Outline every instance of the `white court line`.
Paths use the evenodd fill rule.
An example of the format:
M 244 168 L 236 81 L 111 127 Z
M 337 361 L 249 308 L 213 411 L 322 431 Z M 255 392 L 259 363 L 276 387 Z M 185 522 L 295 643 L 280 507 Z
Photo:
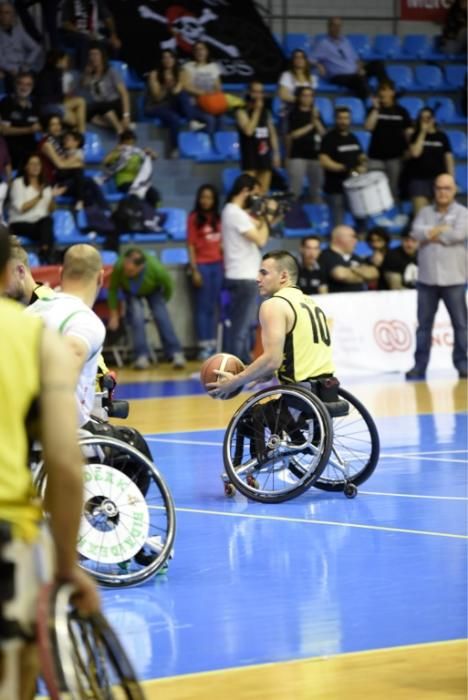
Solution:
M 279 516 L 271 516 L 255 514 L 229 512 L 179 507 L 176 507 L 176 511 L 186 513 L 221 516 L 283 522 L 301 523 L 313 525 L 327 525 L 351 528 L 383 531 L 387 532 L 441 537 L 457 539 L 468 540 L 468 536 L 457 534 L 399 528 L 352 523 L 348 523 L 337 521 L 317 520 Z
M 396 493 L 388 492 L 370 492 L 359 489 L 359 495 L 381 496 L 385 496 L 407 498 L 437 500 L 467 501 L 468 501 L 468 497 L 444 496 L 423 495 L 415 494 Z
M 196 445 L 207 446 L 212 446 L 223 447 L 223 442 L 203 441 L 180 439 L 157 438 L 151 437 L 145 437 L 146 442 L 154 442 L 184 444 Z
M 410 460 L 415 458 L 421 461 L 429 461 L 451 463 L 456 463 L 467 464 L 467 459 L 461 459 L 441 457 L 442 458 L 434 457 L 430 457 L 422 456 L 417 453 L 410 454 L 406 453 L 398 453 L 394 454 L 388 453 L 381 453 L 379 458 L 400 459 L 405 459 Z

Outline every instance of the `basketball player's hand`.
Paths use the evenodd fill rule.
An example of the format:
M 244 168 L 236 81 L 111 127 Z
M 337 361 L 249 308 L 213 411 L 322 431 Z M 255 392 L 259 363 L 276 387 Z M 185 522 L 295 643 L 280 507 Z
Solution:
M 66 577 L 67 582 L 72 584 L 75 588 L 75 592 L 72 598 L 73 603 L 81 614 L 85 615 L 90 615 L 100 610 L 101 606 L 99 591 L 94 580 L 80 568 L 76 566 L 69 576 Z
M 217 382 L 207 384 L 206 386 L 209 391 L 208 392 L 211 397 L 223 399 L 227 398 L 232 392 L 238 388 L 237 378 L 233 373 L 219 370 L 213 370 L 219 378 Z

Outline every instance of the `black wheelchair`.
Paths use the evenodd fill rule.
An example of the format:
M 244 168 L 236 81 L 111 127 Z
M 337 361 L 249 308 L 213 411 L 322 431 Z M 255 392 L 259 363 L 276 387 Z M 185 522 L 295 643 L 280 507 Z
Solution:
M 222 476 L 226 496 L 233 496 L 237 490 L 250 499 L 265 503 L 278 503 L 295 498 L 313 486 L 324 491 L 341 492 L 350 499 L 357 495 L 357 487 L 368 479 L 375 470 L 379 457 L 380 446 L 377 428 L 370 414 L 358 399 L 341 387 L 335 378 L 288 385 L 283 384 L 262 390 L 248 398 L 238 409 L 228 424 L 223 443 L 223 457 L 225 472 Z

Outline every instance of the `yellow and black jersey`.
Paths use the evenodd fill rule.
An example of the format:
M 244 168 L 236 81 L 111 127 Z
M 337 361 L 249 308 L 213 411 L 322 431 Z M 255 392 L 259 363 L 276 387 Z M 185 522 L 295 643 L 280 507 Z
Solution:
M 294 314 L 294 321 L 292 329 L 287 333 L 283 351 L 283 361 L 278 373 L 278 377 L 282 383 L 293 383 L 332 374 L 335 370 L 332 358 L 331 339 L 326 317 L 322 309 L 308 296 L 304 295 L 298 287 L 287 287 L 274 294 L 273 298 L 282 298 L 290 305 Z
M 4 340 L 0 346 L 0 519 L 12 524 L 14 536 L 29 541 L 34 540 L 42 512 L 34 493 L 28 461 L 28 438 L 26 424 L 30 412 L 38 398 L 40 389 L 40 344 L 42 323 L 39 318 L 25 316 L 20 304 L 6 299 L 0 299 L 0 331 Z

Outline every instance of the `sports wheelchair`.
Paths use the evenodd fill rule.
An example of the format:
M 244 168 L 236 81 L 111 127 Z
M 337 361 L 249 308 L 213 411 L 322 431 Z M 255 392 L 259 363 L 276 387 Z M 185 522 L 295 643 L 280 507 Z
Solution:
M 79 430 L 79 443 L 84 457 L 84 506 L 77 545 L 79 564 L 101 584 L 109 586 L 124 586 L 140 584 L 166 567 L 168 559 L 172 557 L 175 534 L 175 510 L 171 494 L 161 474 L 153 463 L 145 441 L 133 428 L 110 426 L 105 416 L 115 415 L 116 408 L 113 404 L 112 391 L 98 392 L 94 413 L 102 416 L 92 420 L 85 430 Z M 36 489 L 41 496 L 45 495 L 46 476 L 40 446 L 32 452 L 31 466 Z M 128 409 L 123 401 L 116 406 L 120 417 L 126 417 Z
M 223 443 L 223 457 L 225 472 L 222 476 L 226 496 L 233 496 L 237 490 L 250 499 L 265 503 L 276 503 L 286 501 L 300 495 L 312 486 L 325 491 L 342 492 L 349 498 L 357 496 L 357 487 L 368 479 L 376 468 L 380 448 L 377 428 L 370 414 L 358 399 L 340 386 L 334 377 L 295 384 L 274 386 L 262 390 L 248 398 L 238 409 L 228 424 Z

